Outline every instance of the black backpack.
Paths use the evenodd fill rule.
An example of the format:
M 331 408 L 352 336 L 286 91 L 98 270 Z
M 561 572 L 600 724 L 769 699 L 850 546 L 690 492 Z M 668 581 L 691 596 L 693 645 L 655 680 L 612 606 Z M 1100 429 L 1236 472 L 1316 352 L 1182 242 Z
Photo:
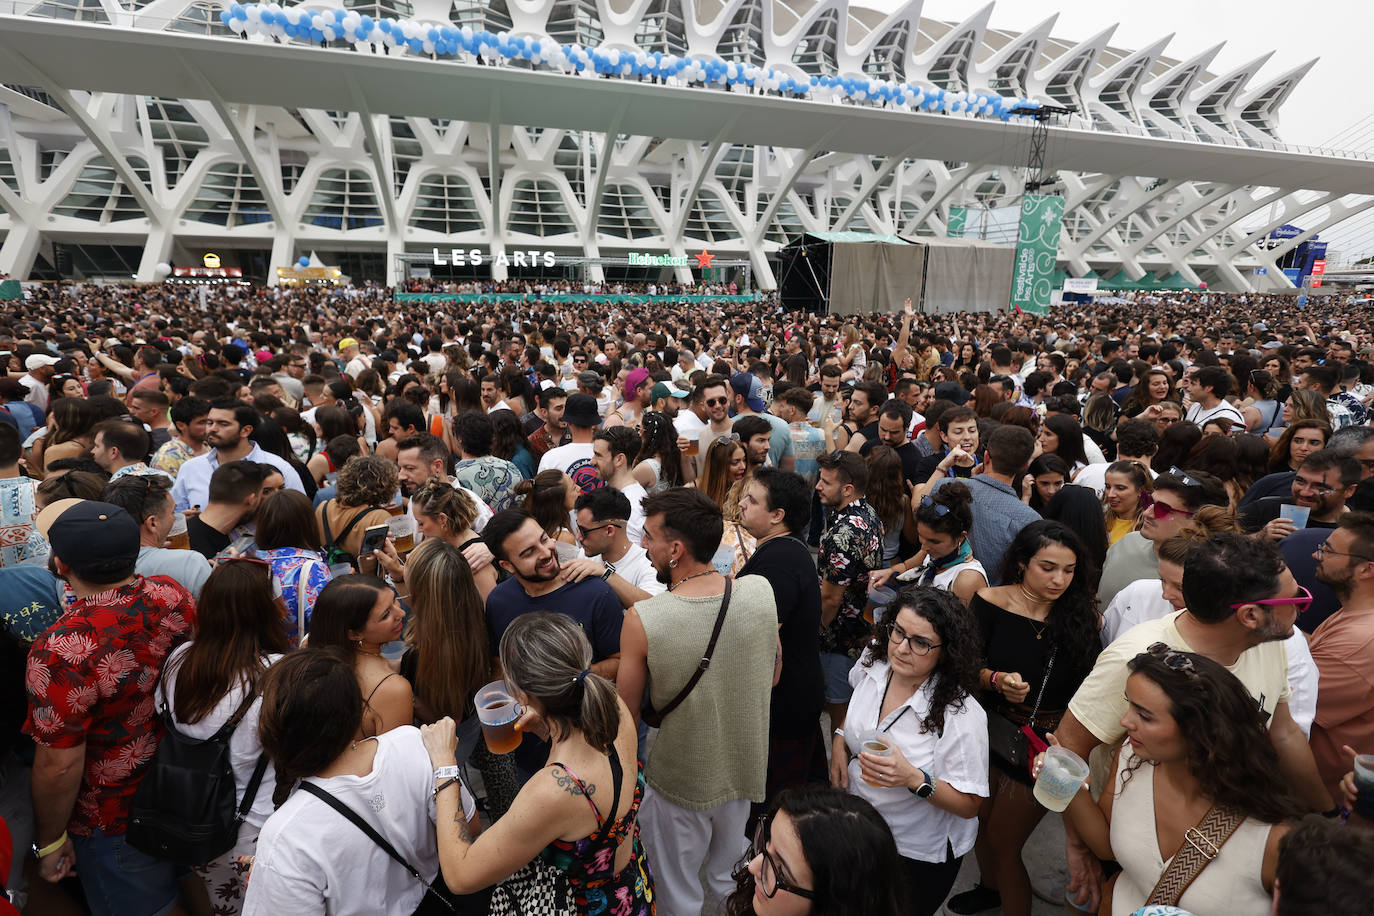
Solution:
M 356 571 L 359 569 L 358 558 L 344 549 L 342 543 L 359 521 L 373 511 L 389 511 L 384 507 L 370 506 L 360 510 L 358 514 L 352 517 L 336 537 L 332 535 L 328 519 L 328 507 L 332 500 L 323 504 L 323 510 L 320 515 L 325 543 L 322 552 L 326 563 L 330 568 L 347 563 Z
M 233 848 L 241 826 L 257 795 L 268 761 L 266 754 L 260 755 L 241 804 L 236 805 L 236 782 L 230 754 L 230 737 L 258 695 L 256 689 L 250 690 L 232 717 L 212 736 L 203 740 L 191 739 L 175 729 L 164 692 L 161 710 L 167 729 L 132 800 L 126 842 L 147 854 L 185 866 L 203 866 Z

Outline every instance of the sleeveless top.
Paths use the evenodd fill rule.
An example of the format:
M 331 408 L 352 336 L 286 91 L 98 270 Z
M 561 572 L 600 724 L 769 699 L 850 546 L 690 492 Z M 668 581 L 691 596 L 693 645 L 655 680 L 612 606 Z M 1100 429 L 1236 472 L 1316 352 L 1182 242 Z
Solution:
M 1123 870 L 1114 884 L 1111 916 L 1129 916 L 1143 905 L 1168 865 L 1159 852 L 1155 822 L 1153 767 L 1146 763 L 1138 767 L 1123 787 L 1122 774 L 1136 755 L 1123 748 L 1112 784 L 1118 793 L 1114 801 L 1110 829 L 1110 845 Z M 1270 826 L 1248 817 L 1222 846 L 1218 856 L 1201 871 L 1177 903 L 1180 908 L 1200 916 L 1231 914 L 1246 916 L 1268 914 L 1272 908 L 1271 897 L 1263 888 L 1261 874 Z
M 1261 418 L 1255 432 L 1262 433 L 1274 427 L 1280 418 L 1281 406 L 1277 400 L 1256 400 L 1250 406 L 1256 409 L 1260 414 Z
M 580 779 L 562 762 L 552 762 L 567 773 L 587 801 L 597 819 L 598 829 L 590 836 L 574 841 L 555 840 L 540 854 L 544 861 L 566 874 L 579 915 L 594 916 L 610 912 L 617 916 L 648 916 L 654 912 L 654 894 L 651 873 L 640 839 L 637 817 L 645 786 L 642 764 L 638 766 L 633 802 L 625 815 L 608 827 L 603 816 Z M 620 800 L 623 769 L 614 748 L 609 756 L 615 788 L 610 814 L 614 815 Z M 618 847 L 627 838 L 631 844 L 631 855 L 625 867 L 618 874 L 613 870 Z

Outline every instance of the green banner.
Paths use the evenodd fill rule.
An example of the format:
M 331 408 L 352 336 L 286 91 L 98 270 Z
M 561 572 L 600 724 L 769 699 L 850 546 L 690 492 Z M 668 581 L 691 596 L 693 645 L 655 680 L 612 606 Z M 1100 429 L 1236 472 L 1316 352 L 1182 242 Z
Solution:
M 737 295 L 661 295 L 657 296 L 637 295 L 593 294 L 539 294 L 504 292 L 451 294 L 447 293 L 405 293 L 397 292 L 393 300 L 398 303 L 442 303 L 525 302 L 640 304 L 649 304 L 657 302 L 694 303 L 720 302 L 741 303 L 754 302 L 761 298 L 761 294 Z
M 12 279 L 0 281 L 0 301 L 13 301 L 23 299 L 23 291 L 19 282 Z
M 1048 311 L 1053 276 L 1056 267 L 1058 243 L 1065 203 L 1064 197 L 1026 194 L 1022 204 L 1010 300 L 1012 308 L 1042 315 Z
M 946 235 L 950 238 L 964 238 L 965 230 L 969 210 L 965 207 L 951 206 L 949 213 Z

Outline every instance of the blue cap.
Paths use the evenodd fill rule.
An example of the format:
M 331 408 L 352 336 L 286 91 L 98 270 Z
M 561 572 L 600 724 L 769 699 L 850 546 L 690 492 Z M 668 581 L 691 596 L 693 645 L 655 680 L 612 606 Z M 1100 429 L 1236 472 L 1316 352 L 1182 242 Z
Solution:
M 758 378 L 751 373 L 744 372 L 735 374 L 730 380 L 731 389 L 736 393 L 744 397 L 746 402 L 752 410 L 761 412 L 767 408 L 762 396 L 762 386 Z

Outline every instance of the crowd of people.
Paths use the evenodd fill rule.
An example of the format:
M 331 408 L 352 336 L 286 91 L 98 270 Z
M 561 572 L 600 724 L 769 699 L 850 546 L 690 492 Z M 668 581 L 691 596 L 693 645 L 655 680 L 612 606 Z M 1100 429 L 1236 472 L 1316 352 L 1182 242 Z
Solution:
M 1366 912 L 1373 889 L 1374 688 L 1374 321 L 1344 300 L 1205 294 L 1057 308 L 1050 313 L 918 314 L 909 301 L 846 317 L 787 312 L 772 298 L 626 304 L 531 295 L 519 302 L 396 302 L 384 288 L 223 289 L 33 286 L 0 325 L 0 605 L 6 718 L 0 750 L 0 877 L 21 912 L 230 913 L 975 914 L 1029 915 L 1037 892 L 1022 856 L 1048 809 L 1036 792 L 1047 755 L 1078 755 L 1091 772 L 1063 810 L 1068 883 L 1055 903 L 1110 916 L 1342 916 Z M 955 887 L 970 855 L 978 882 Z

